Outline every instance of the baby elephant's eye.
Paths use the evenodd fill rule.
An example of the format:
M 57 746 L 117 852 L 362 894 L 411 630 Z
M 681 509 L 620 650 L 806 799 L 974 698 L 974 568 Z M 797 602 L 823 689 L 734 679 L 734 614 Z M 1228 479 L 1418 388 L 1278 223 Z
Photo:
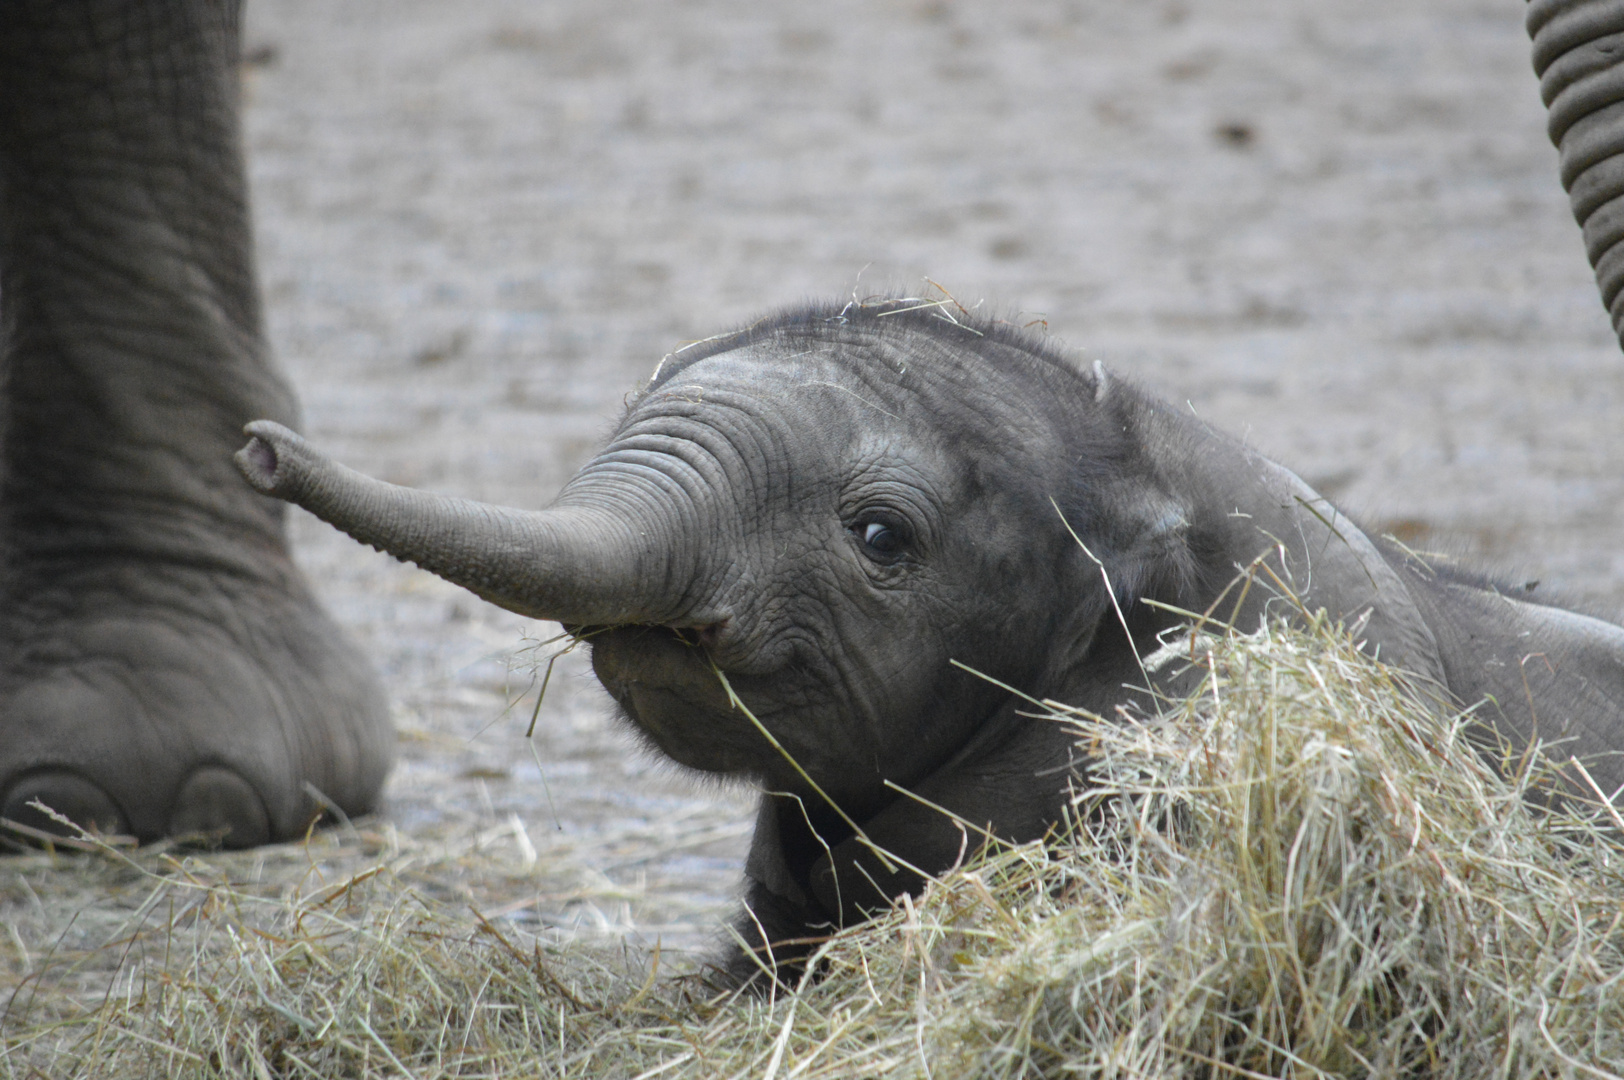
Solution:
M 883 559 L 891 559 L 901 554 L 905 545 L 904 539 L 897 530 L 880 522 L 872 521 L 855 525 L 853 529 L 870 553 Z

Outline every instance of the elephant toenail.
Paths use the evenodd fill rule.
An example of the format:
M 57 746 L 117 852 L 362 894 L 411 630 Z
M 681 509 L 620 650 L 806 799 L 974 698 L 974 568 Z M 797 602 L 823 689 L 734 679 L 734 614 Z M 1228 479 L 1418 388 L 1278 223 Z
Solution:
M 57 836 L 71 837 L 78 834 L 68 824 L 30 804 L 37 803 L 88 831 L 105 835 L 124 834 L 129 831 L 128 820 L 114 801 L 98 786 L 79 774 L 65 769 L 47 769 L 26 774 L 13 782 L 0 805 L 0 816 L 27 828 Z
M 267 843 L 271 838 L 269 815 L 258 792 L 237 772 L 221 766 L 206 766 L 195 770 L 179 789 L 166 834 L 176 837 L 202 837 L 230 848 L 244 848 Z

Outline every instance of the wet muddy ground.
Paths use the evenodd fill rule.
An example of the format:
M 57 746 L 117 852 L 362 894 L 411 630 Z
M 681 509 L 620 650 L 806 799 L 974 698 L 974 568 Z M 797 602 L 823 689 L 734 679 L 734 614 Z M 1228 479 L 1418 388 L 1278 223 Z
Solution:
M 1212 0 L 760 3 L 747 0 L 465 0 L 253 0 L 249 13 L 246 132 L 270 336 L 304 396 L 308 434 L 350 464 L 393 481 L 524 506 L 542 505 L 607 433 L 627 392 L 672 348 L 802 299 L 943 286 L 961 301 L 1041 324 L 1086 362 L 1097 359 L 1251 440 L 1357 514 L 1419 546 L 1463 550 L 1512 575 L 1624 610 L 1624 372 L 1561 191 L 1515 0 Z M 378 662 L 397 700 L 403 754 L 384 811 L 400 831 L 509 833 L 518 847 L 611 850 L 602 887 L 576 896 L 520 879 L 498 906 L 527 925 L 627 929 L 680 946 L 701 942 L 726 911 L 748 834 L 749 794 L 695 783 L 632 747 L 577 657 L 561 662 L 529 744 L 524 639 L 554 634 L 359 546 L 301 514 L 292 523 L 300 557 L 328 604 Z

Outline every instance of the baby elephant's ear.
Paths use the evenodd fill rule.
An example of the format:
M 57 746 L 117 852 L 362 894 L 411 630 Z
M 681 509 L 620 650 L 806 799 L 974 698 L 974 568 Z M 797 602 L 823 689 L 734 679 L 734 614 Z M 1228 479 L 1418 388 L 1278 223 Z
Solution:
M 1229 533 L 1211 559 L 1210 572 L 1242 570 L 1258 561 L 1263 588 L 1250 589 L 1245 610 L 1234 615 L 1253 630 L 1268 611 L 1291 617 L 1325 611 L 1332 620 L 1353 629 L 1361 639 L 1379 644 L 1381 659 L 1443 686 L 1447 684 L 1435 637 L 1403 581 L 1364 530 L 1289 469 L 1247 450 L 1234 466 L 1242 481 L 1230 490 L 1213 493 L 1213 511 L 1223 510 Z
M 1143 483 L 1120 483 L 1104 489 L 1093 516 L 1099 519 L 1086 529 L 1057 505 L 1055 509 L 1086 561 L 1103 573 L 1119 603 L 1129 603 L 1158 585 L 1187 581 L 1193 564 L 1186 540 L 1191 523 L 1185 506 L 1173 496 Z
M 1134 531 L 1125 548 L 1134 558 L 1144 561 L 1155 561 L 1186 552 L 1185 539 L 1190 526 L 1189 516 L 1184 505 L 1168 494 L 1147 490 L 1139 495 L 1133 512 L 1127 517 Z

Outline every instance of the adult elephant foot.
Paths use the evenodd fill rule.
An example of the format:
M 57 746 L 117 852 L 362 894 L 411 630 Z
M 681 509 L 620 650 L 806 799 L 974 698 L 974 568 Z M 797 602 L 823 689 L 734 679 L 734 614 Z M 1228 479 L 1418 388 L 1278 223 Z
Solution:
M 237 847 L 300 834 L 323 799 L 351 814 L 371 805 L 387 771 L 393 740 L 376 680 L 310 597 L 286 552 L 281 506 L 248 490 L 230 463 L 244 422 L 265 415 L 296 423 L 297 406 L 264 347 L 237 130 L 237 5 L 193 0 L 16 0 L 0 5 L 0 815 L 55 832 L 63 827 L 29 806 L 36 800 L 87 826 L 149 838 L 203 830 Z
M 360 656 L 306 594 L 281 558 L 282 575 L 251 579 L 221 568 L 155 564 L 148 557 L 18 576 L 0 606 L 0 816 L 29 830 L 63 833 L 67 828 L 31 805 L 37 801 L 88 829 L 149 839 L 200 834 L 237 848 L 298 836 L 329 803 L 351 814 L 368 809 L 387 774 L 392 740 L 380 691 Z

